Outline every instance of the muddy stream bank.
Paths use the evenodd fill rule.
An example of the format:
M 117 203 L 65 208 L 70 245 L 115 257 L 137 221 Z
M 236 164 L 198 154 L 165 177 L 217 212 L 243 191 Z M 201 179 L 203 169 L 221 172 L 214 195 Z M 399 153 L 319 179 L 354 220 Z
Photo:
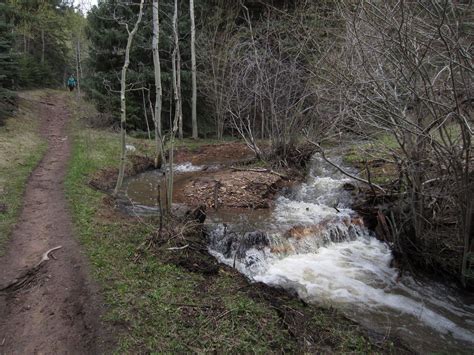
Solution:
M 391 266 L 392 256 L 390 246 L 378 240 L 351 207 L 354 192 L 346 188 L 352 182 L 315 156 L 311 161 L 308 175 L 305 181 L 294 185 L 282 183 L 279 177 L 270 173 L 233 171 L 223 164 L 206 165 L 204 161 L 181 161 L 176 167 L 175 188 L 175 202 L 191 205 L 205 204 L 208 208 L 207 227 L 209 252 L 221 262 L 235 268 L 251 280 L 296 292 L 301 299 L 312 304 L 336 307 L 347 316 L 371 330 L 390 336 L 398 337 L 411 348 L 418 352 L 437 351 L 471 352 L 474 348 L 474 307 L 472 299 L 460 293 L 453 287 L 428 280 L 420 280 L 407 273 L 401 275 L 397 269 Z M 157 214 L 157 198 L 162 172 L 156 170 L 143 173 L 126 179 L 123 192 L 124 207 L 130 214 Z

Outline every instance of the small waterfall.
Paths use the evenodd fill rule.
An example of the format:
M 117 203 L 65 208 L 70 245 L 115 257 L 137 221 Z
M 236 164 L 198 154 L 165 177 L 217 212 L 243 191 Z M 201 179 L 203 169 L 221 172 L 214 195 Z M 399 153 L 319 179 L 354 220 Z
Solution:
M 460 300 L 457 294 L 445 287 L 434 283 L 420 284 L 407 275 L 400 279 L 397 270 L 391 267 L 392 254 L 389 246 L 376 239 L 364 225 L 362 219 L 351 208 L 351 181 L 317 157 L 314 156 L 307 181 L 286 196 L 278 197 L 273 213 L 259 224 L 253 224 L 251 230 L 246 219 L 238 219 L 227 225 L 216 223 L 209 231 L 209 251 L 220 261 L 237 269 L 252 280 L 290 289 L 297 292 L 300 297 L 311 303 L 336 306 L 348 315 L 368 327 L 383 333 L 394 333 L 405 339 L 418 351 L 465 351 L 474 348 L 474 307 Z
M 252 277 L 266 268 L 272 260 L 293 254 L 317 253 L 320 248 L 329 244 L 355 240 L 359 238 L 369 237 L 370 233 L 365 227 L 361 218 L 352 210 L 348 207 L 350 203 L 350 194 L 340 187 L 351 182 L 336 172 L 325 167 L 319 159 L 313 158 L 313 167 L 310 171 L 308 180 L 296 189 L 287 197 L 282 196 L 277 199 L 275 209 L 260 230 L 245 230 L 247 225 L 246 220 L 235 221 L 234 225 L 230 226 L 219 223 L 209 230 L 209 241 L 210 251 L 222 262 L 236 267 L 242 272 Z M 332 177 L 326 176 L 319 176 L 318 174 L 332 175 Z

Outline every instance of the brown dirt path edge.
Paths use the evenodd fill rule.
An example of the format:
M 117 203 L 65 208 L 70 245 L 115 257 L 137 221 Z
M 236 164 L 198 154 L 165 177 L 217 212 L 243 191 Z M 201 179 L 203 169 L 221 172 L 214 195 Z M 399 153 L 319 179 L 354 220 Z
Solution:
M 81 251 L 81 247 L 73 235 L 73 227 L 64 192 L 63 184 L 71 149 L 70 141 L 67 135 L 67 124 L 70 113 L 66 106 L 65 98 L 59 93 L 47 95 L 44 100 L 46 104 L 38 103 L 36 107 L 37 116 L 41 123 L 41 134 L 48 140 L 48 150 L 40 163 L 32 173 L 26 187 L 22 211 L 18 222 L 13 231 L 5 256 L 0 258 L 0 285 L 4 285 L 17 277 L 24 270 L 37 264 L 41 259 L 43 253 L 57 246 L 63 247 L 53 252 L 54 257 L 47 261 L 32 281 L 16 292 L 0 295 L 0 354 L 34 354 L 95 353 L 102 352 L 102 328 L 100 323 L 101 305 L 98 288 L 89 276 L 87 260 Z

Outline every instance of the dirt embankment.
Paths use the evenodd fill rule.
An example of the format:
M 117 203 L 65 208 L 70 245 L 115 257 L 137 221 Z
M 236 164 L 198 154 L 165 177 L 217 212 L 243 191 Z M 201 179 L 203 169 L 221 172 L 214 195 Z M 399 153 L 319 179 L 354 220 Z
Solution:
M 101 302 L 97 287 L 90 278 L 87 261 L 81 252 L 80 245 L 74 237 L 72 223 L 64 193 L 63 184 L 71 149 L 70 139 L 67 135 L 67 124 L 71 113 L 67 109 L 67 98 L 57 93 L 48 95 L 35 109 L 37 117 L 41 122 L 41 134 L 47 139 L 48 149 L 42 160 L 31 175 L 27 184 L 22 211 L 18 222 L 13 232 L 4 257 L 0 258 L 0 353 L 17 353 L 21 354 L 38 353 L 97 353 L 100 349 L 100 338 L 105 339 L 99 319 L 101 312 Z M 61 247 L 45 256 L 45 252 L 56 247 Z
M 213 144 L 203 145 L 194 149 L 183 147 L 177 148 L 174 154 L 174 159 L 177 164 L 189 162 L 195 165 L 220 165 L 218 164 L 226 165 L 251 161 L 255 159 L 254 153 L 243 142 L 230 142 L 232 143 Z
M 106 192 L 110 192 L 115 186 L 117 180 L 119 169 L 116 167 L 110 167 L 99 171 L 92 176 L 89 181 L 89 185 L 94 188 L 98 190 Z M 130 163 L 126 166 L 125 171 L 125 175 L 126 177 L 135 175 L 148 170 L 154 169 L 154 162 L 152 158 L 144 156 L 133 154 L 128 157 Z

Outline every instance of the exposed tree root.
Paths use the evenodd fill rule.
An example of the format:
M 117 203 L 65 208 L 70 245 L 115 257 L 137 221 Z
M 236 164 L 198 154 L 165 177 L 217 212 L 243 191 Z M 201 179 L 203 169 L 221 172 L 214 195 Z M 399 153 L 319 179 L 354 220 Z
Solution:
M 30 268 L 25 270 L 16 278 L 9 282 L 4 286 L 0 286 L 0 293 L 10 293 L 15 292 L 19 290 L 28 286 L 33 281 L 35 277 L 38 272 L 49 259 L 50 261 L 49 254 L 52 252 L 63 247 L 58 245 L 57 247 L 50 249 L 43 254 L 41 260 L 34 266 Z

